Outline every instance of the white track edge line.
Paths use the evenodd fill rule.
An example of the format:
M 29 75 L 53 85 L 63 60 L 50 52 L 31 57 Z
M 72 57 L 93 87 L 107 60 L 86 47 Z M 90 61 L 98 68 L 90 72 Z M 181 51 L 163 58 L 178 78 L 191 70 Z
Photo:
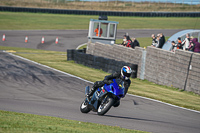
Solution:
M 81 47 L 87 44 L 88 43 L 82 43 L 84 44 L 80 44 L 76 49 L 77 50 Z
M 64 72 L 48 66 L 41 64 L 31 60 L 25 58 L 11 53 L 5 52 L 8 53 L 10 55 L 14 56 L 21 59 L 28 61 L 41 66 L 51 69 L 56 71 L 70 76 L 81 80 L 89 83 L 94 84 L 93 82 L 89 81 L 74 75 Z M 182 107 L 167 103 L 157 100 L 149 98 L 136 95 L 126 93 L 128 94 L 126 95 L 128 95 L 144 99 L 160 103 L 170 106 L 178 108 L 185 110 L 194 112 L 199 113 L 200 113 L 200 111 L 189 109 Z

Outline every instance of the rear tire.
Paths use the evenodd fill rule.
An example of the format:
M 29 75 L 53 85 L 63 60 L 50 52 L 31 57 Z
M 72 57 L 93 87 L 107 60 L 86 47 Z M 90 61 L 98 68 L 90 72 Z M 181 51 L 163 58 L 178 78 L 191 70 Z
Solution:
M 90 112 L 90 108 L 89 110 L 88 105 L 89 104 L 86 99 L 82 102 L 82 103 L 80 107 L 80 111 L 83 113 L 87 113 Z
M 103 115 L 108 112 L 108 110 L 112 107 L 114 103 L 114 99 L 109 97 L 108 97 L 106 101 L 104 103 L 103 101 L 105 100 L 102 100 L 102 102 L 98 109 L 97 114 L 99 115 Z

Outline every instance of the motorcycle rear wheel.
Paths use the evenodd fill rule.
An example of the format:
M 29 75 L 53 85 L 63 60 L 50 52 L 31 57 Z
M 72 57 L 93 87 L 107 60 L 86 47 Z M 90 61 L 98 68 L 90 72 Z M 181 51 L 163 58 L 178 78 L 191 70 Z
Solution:
M 107 101 L 102 100 L 102 102 L 98 109 L 97 114 L 99 115 L 103 115 L 108 112 L 108 110 L 112 107 L 114 103 L 114 99 L 109 97 L 105 100 Z
M 86 98 L 82 103 L 80 107 L 80 111 L 83 113 L 87 113 L 90 112 L 91 109 L 88 108 L 88 104 L 89 104 L 86 100 Z

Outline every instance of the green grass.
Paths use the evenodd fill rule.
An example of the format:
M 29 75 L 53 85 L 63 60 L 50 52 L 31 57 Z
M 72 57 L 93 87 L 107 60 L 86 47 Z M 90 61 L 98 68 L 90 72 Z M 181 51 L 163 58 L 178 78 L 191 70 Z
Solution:
M 22 132 L 36 133 L 40 132 L 47 133 L 51 132 L 52 133 L 102 133 L 106 132 L 123 133 L 148 133 L 146 132 L 132 130 L 121 128 L 117 126 L 108 126 L 104 125 L 78 121 L 70 120 L 54 117 L 35 115 L 32 114 L 18 113 L 6 111 L 0 111 L 0 132 L 3 133 L 24 133 Z
M 103 77 L 109 74 L 100 70 L 94 69 L 81 65 L 77 64 L 72 61 L 66 61 L 67 57 L 65 52 L 58 52 L 48 51 L 38 50 L 19 48 L 6 47 L 0 46 L 0 49 L 5 50 L 14 50 L 18 52 L 16 54 L 29 59 L 40 63 L 57 69 L 78 76 L 82 78 L 93 82 L 101 80 L 105 79 Z M 132 83 L 129 89 L 128 93 L 147 97 L 155 99 L 169 103 L 183 107 L 200 111 L 200 96 L 196 94 L 189 92 L 184 91 L 180 91 L 176 88 L 159 85 L 157 85 L 154 83 L 144 80 L 135 79 L 131 79 Z M 39 53 L 37 54 L 30 54 L 32 53 Z M 78 71 L 74 72 L 74 70 L 75 69 Z M 87 75 L 84 74 L 87 73 Z
M 34 13 L 24 13 L 4 12 L 0 12 L 0 30 L 34 30 L 39 29 L 43 30 L 45 29 L 52 30 L 57 29 L 61 30 L 68 29 L 88 29 L 89 25 L 89 22 L 91 18 L 96 19 L 98 19 L 98 16 L 82 15 L 70 15 L 56 14 Z M 120 17 L 108 16 L 108 20 L 113 21 L 117 21 L 119 22 L 118 29 L 199 29 L 200 27 L 200 23 L 198 23 L 199 18 L 185 17 L 181 17 L 177 18 L 173 17 Z

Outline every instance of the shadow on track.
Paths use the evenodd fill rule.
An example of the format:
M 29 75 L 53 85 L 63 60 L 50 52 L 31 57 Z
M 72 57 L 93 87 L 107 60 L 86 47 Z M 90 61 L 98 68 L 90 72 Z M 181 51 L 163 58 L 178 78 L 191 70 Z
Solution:
M 116 118 L 123 119 L 129 119 L 139 121 L 147 121 L 152 122 L 165 123 L 170 123 L 168 122 L 161 121 L 153 120 L 146 119 L 136 118 L 123 116 L 109 115 L 103 115 L 106 117 Z

